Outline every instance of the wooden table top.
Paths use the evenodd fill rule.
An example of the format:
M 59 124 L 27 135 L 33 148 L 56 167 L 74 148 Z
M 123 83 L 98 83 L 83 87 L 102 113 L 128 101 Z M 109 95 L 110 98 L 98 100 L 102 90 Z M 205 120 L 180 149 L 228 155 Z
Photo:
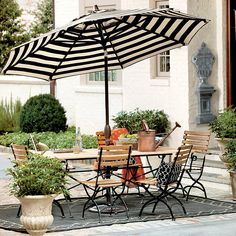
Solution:
M 89 160 L 96 159 L 98 156 L 98 149 L 82 149 L 84 150 L 78 153 L 68 152 L 64 152 L 60 153 L 60 152 L 47 151 L 43 154 L 46 156 L 52 157 L 56 158 L 60 160 Z M 166 155 L 170 155 L 176 152 L 178 150 L 175 148 L 167 147 L 163 147 L 161 146 L 157 148 L 156 151 L 148 152 L 141 152 L 136 150 L 132 150 L 131 156 L 151 156 Z

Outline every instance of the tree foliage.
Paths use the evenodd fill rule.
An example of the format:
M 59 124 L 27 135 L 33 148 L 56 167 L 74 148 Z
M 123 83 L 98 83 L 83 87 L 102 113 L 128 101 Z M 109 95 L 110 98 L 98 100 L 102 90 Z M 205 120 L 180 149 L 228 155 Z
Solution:
M 32 37 L 36 37 L 53 29 L 53 1 L 51 0 L 42 0 L 38 3 L 37 8 L 37 10 L 33 12 L 34 18 L 35 16 L 35 20 L 33 24 L 31 29 L 31 33 Z
M 1 21 L 0 28 L 0 70 L 3 66 L 4 62 L 8 56 L 9 53 L 11 49 L 12 48 L 19 45 L 24 42 L 25 42 L 30 39 L 29 33 L 24 30 L 24 26 L 22 22 L 21 21 L 20 17 L 22 13 L 16 0 L 1 0 L 0 3 L 0 23 Z

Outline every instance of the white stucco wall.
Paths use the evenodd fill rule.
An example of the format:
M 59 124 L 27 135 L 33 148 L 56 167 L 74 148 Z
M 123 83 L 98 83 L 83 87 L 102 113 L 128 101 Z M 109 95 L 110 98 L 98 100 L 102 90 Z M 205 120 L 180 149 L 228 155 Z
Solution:
M 50 90 L 49 83 L 38 79 L 21 76 L 9 76 L 1 75 L 0 78 L 0 100 L 8 100 L 12 97 L 13 101 L 19 98 L 23 105 L 31 96 L 32 96 L 44 93 L 50 93 Z

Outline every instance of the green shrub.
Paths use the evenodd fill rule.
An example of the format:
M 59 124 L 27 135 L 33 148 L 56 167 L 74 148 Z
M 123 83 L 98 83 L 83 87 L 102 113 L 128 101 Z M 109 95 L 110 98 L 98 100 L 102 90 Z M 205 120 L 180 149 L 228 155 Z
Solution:
M 63 149 L 72 148 L 75 144 L 75 129 L 70 128 L 66 131 L 57 133 L 53 132 L 49 132 L 33 133 L 32 134 L 37 141 L 44 143 L 51 149 Z M 5 133 L 4 135 L 0 135 L 0 145 L 8 146 L 12 143 L 17 144 L 21 144 L 28 145 L 30 149 L 33 149 L 33 145 L 30 139 L 30 137 L 28 133 L 20 132 L 16 132 L 14 133 Z M 84 149 L 93 148 L 97 148 L 98 144 L 97 145 L 97 140 L 95 135 L 87 135 L 83 134 L 82 137 L 82 141 L 83 147 Z
M 7 169 L 7 173 L 12 177 L 12 181 L 10 185 L 10 193 L 16 196 L 37 195 L 41 195 L 58 194 L 62 193 L 65 195 L 70 195 L 66 187 L 67 183 L 67 179 L 66 178 L 67 174 L 62 163 L 58 160 L 54 158 L 49 158 L 45 156 L 38 154 L 34 154 L 30 153 L 27 160 L 23 162 L 21 161 L 14 161 L 15 164 L 14 167 Z
M 20 117 L 20 127 L 23 132 L 31 133 L 32 132 L 43 132 L 47 131 L 58 132 L 66 130 L 66 122 L 67 120 L 65 115 L 65 111 L 61 104 L 60 104 L 58 100 L 49 94 L 43 94 L 37 95 L 29 98 L 23 107 Z
M 215 133 L 217 138 L 236 138 L 236 109 L 231 107 L 227 107 L 217 115 L 217 116 L 213 121 L 209 123 L 209 129 L 214 133 Z
M 113 128 L 125 128 L 132 134 L 136 133 L 141 130 L 142 130 L 142 120 L 146 120 L 148 125 L 150 129 L 155 129 L 157 134 L 158 133 L 162 133 L 167 132 L 170 126 L 167 115 L 162 111 L 156 110 L 139 110 L 138 108 L 133 111 L 128 112 L 124 111 L 119 112 L 117 115 L 113 117 L 113 121 L 115 122 L 115 127 Z
M 14 102 L 11 97 L 10 101 L 6 100 L 4 101 L 2 100 L 0 104 L 0 133 L 7 132 L 19 131 L 19 120 L 20 114 L 22 107 L 20 100 L 18 99 Z
M 236 139 L 231 139 L 233 140 L 229 140 L 226 144 L 225 149 L 225 153 L 224 151 L 223 156 L 227 158 L 227 167 L 229 171 L 234 171 L 235 173 L 236 169 Z
M 82 135 L 82 148 L 87 149 L 92 148 L 96 148 L 98 147 L 97 138 L 95 135 Z
M 19 144 L 28 145 L 29 135 L 29 134 L 21 132 L 15 132 L 13 133 L 6 133 L 2 135 L 0 135 L 0 145 L 7 146 L 11 146 L 9 145 L 13 143 L 15 144 Z

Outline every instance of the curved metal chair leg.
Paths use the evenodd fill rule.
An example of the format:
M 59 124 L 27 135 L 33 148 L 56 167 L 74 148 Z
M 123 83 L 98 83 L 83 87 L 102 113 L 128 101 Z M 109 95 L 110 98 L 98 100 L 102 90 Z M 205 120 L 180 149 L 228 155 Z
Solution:
M 87 208 L 86 207 L 91 200 L 92 199 L 88 199 L 85 203 L 83 207 L 82 214 L 82 219 L 84 219 L 85 211 Z
M 21 204 L 18 209 L 17 216 L 17 218 L 19 218 L 21 213 Z
M 140 210 L 139 215 L 140 218 L 142 214 L 145 207 L 150 204 L 157 199 L 155 198 L 153 198 L 144 203 Z
M 175 218 L 173 214 L 173 212 L 171 208 L 164 200 L 155 198 L 156 199 L 151 199 L 144 204 L 141 209 L 139 213 L 139 217 L 141 217 L 142 214 L 144 209 L 146 206 L 151 204 L 154 203 L 154 206 L 152 212 L 153 214 L 156 208 L 156 204 L 157 206 L 158 202 L 162 202 L 168 209 L 170 213 L 171 217 L 174 222 Z
M 53 201 L 53 205 L 54 204 L 59 207 L 59 210 L 60 208 L 62 218 L 66 218 L 65 217 L 64 211 L 61 205 L 58 201 L 54 199 Z
M 186 210 L 183 204 L 178 198 L 171 194 L 168 195 L 170 196 L 177 201 L 182 208 L 185 215 L 187 214 Z
M 200 190 L 204 193 L 204 197 L 207 198 L 207 196 L 205 188 L 201 183 L 196 183 L 199 184 L 201 187 L 193 185 L 189 186 L 185 186 L 189 188 L 186 195 L 186 201 L 188 201 L 190 194 L 190 193 L 192 189 L 192 188 L 196 188 Z
M 128 214 L 129 209 L 128 209 L 127 205 L 120 195 L 122 194 L 118 194 L 115 190 L 115 189 L 112 188 L 112 190 L 115 194 L 116 195 L 116 199 L 114 199 L 113 204 L 115 203 L 118 198 L 120 201 L 121 201 L 125 208 L 127 219 L 129 219 L 129 212 Z
M 173 221 L 175 221 L 175 216 L 174 218 L 173 212 L 171 208 L 167 203 L 167 202 L 161 199 L 159 199 L 159 201 L 166 205 L 169 210 L 170 213 Z

